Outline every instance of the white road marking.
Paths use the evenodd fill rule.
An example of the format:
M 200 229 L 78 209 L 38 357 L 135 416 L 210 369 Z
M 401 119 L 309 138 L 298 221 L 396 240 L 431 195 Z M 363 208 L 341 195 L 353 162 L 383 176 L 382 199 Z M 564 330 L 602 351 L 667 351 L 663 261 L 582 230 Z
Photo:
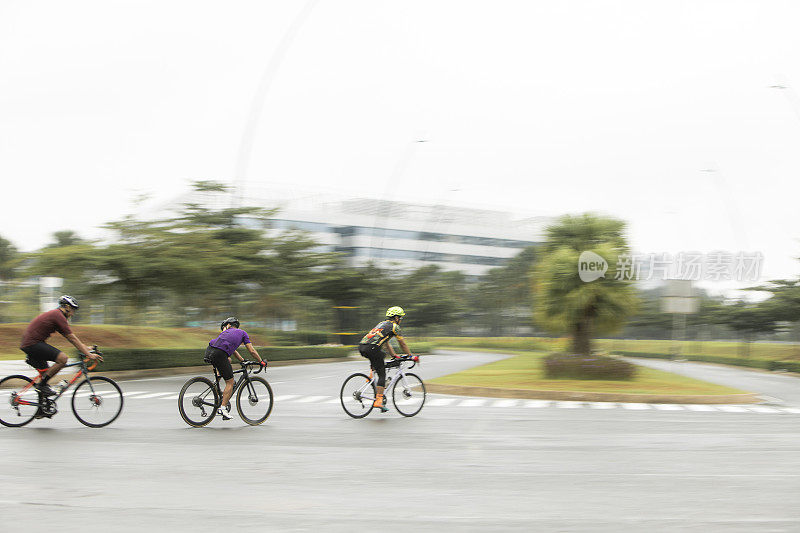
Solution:
M 160 398 L 158 399 L 165 400 L 176 400 L 178 399 L 180 395 L 178 394 L 174 394 L 172 395 Z
M 470 399 L 462 400 L 458 405 L 461 407 L 474 407 L 481 406 L 485 404 L 487 400 L 483 399 L 474 398 Z
M 688 404 L 684 406 L 691 411 L 716 411 L 718 410 L 716 406 L 700 404 Z
M 588 402 L 589 407 L 596 409 L 613 409 L 619 407 L 618 403 L 612 402 Z
M 518 400 L 512 399 L 508 399 L 504 400 L 500 400 L 496 401 L 492 404 L 492 407 L 512 407 L 517 405 L 518 404 Z
M 750 411 L 761 413 L 777 413 L 781 411 L 777 409 L 772 407 L 760 406 L 750 406 L 746 408 Z
M 142 399 L 155 398 L 160 396 L 164 396 L 172 394 L 171 392 L 159 392 L 157 393 L 152 393 L 143 395 L 138 397 L 137 399 Z
M 572 401 L 555 401 L 555 406 L 559 408 L 580 408 L 584 406 L 584 402 Z
M 783 411 L 789 413 L 800 414 L 800 408 L 782 408 Z
M 524 405 L 524 407 L 531 408 L 541 408 L 550 406 L 552 402 L 548 400 L 528 400 Z
M 749 412 L 744 408 L 739 406 L 727 405 L 719 405 L 718 409 L 725 412 Z
M 300 400 L 296 400 L 297 403 L 307 403 L 318 402 L 318 401 L 330 398 L 329 396 L 308 396 L 298 399 Z
M 290 399 L 299 397 L 299 395 L 282 395 L 275 397 L 274 401 L 285 401 Z
M 135 395 L 144 394 L 148 393 L 148 391 L 123 391 L 123 396 L 127 398 Z
M 653 407 L 658 410 L 671 411 L 684 410 L 684 409 L 681 405 L 673 404 L 652 404 Z
M 620 404 L 626 409 L 633 410 L 643 410 L 650 409 L 651 405 L 649 404 L 637 403 L 622 403 L 624 404 Z
M 427 404 L 430 406 L 446 406 L 456 401 L 456 399 L 454 398 L 437 398 L 432 400 Z

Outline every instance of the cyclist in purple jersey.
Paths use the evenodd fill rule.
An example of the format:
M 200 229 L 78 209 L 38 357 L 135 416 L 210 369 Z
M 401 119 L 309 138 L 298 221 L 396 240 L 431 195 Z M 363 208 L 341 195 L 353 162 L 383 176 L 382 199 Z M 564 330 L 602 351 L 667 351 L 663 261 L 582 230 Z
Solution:
M 229 317 L 220 324 L 221 333 L 218 337 L 210 341 L 205 353 L 204 361 L 215 366 L 226 383 L 218 412 L 224 420 L 231 420 L 229 401 L 233 393 L 234 375 L 230 357 L 235 354 L 240 363 L 244 361 L 236 349 L 243 344 L 247 349 L 264 367 L 266 363 L 254 348 L 248 335 L 244 330 L 239 329 L 240 323 L 236 317 Z

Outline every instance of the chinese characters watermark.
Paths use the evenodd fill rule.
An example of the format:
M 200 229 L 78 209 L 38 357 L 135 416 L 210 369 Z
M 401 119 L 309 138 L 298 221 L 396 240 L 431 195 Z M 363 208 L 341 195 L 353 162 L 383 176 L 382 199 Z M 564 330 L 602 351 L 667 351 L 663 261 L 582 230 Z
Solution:
M 757 281 L 761 275 L 763 256 L 762 252 L 741 252 L 733 253 L 721 251 L 715 251 L 710 253 L 690 252 L 681 252 L 673 255 L 668 253 L 624 254 L 618 256 L 613 273 L 608 276 L 618 280 L 635 280 L 640 281 L 678 279 L 694 281 Z M 603 258 L 593 252 L 583 252 L 579 259 L 578 269 L 581 281 L 590 282 L 604 276 L 610 265 Z

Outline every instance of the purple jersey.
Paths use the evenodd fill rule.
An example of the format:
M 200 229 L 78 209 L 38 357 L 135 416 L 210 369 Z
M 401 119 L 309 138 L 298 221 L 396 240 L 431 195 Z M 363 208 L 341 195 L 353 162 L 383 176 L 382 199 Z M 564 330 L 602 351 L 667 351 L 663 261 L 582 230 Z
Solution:
M 230 356 L 240 345 L 250 343 L 251 341 L 247 333 L 243 330 L 231 327 L 222 332 L 217 338 L 212 340 L 208 345 L 223 350 Z

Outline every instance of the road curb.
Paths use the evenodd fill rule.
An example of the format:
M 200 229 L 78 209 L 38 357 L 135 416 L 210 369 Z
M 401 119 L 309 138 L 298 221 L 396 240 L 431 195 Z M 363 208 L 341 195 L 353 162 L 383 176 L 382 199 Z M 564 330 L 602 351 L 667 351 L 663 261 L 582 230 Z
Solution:
M 452 395 L 473 396 L 501 398 L 534 399 L 569 401 L 632 403 L 687 404 L 744 404 L 757 403 L 761 401 L 758 394 L 752 393 L 725 395 L 670 395 L 590 392 L 492 388 L 488 387 L 462 386 L 426 383 L 426 392 Z

